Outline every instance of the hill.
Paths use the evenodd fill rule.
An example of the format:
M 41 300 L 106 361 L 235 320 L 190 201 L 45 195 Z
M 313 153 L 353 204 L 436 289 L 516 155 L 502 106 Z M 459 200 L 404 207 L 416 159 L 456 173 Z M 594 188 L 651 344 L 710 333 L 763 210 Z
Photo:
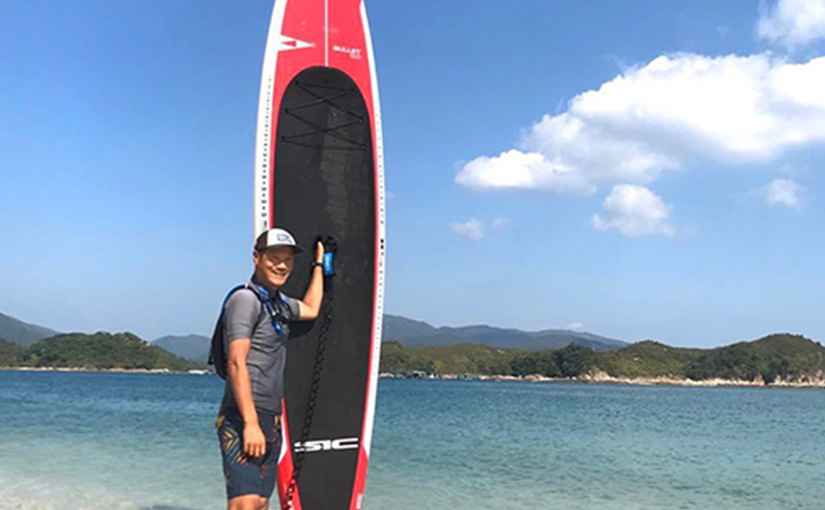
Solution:
M 424 322 L 393 315 L 384 315 L 383 336 L 384 348 L 391 348 L 386 345 L 394 342 L 404 347 L 412 349 L 476 344 L 496 349 L 535 350 L 559 349 L 571 344 L 580 345 L 598 351 L 606 351 L 618 349 L 627 345 L 623 342 L 587 333 L 564 330 L 545 330 L 537 332 L 526 332 L 521 330 L 498 328 L 488 326 L 444 327 L 437 328 Z M 186 359 L 200 361 L 205 361 L 208 357 L 210 338 L 200 335 L 177 336 L 170 335 L 156 339 L 151 343 Z
M 419 371 L 436 374 L 502 374 L 509 373 L 511 360 L 522 352 L 521 351 L 497 349 L 488 346 L 475 344 L 464 344 L 440 347 L 432 347 L 417 349 L 408 349 L 398 342 L 391 341 L 382 343 L 380 368 L 382 372 L 389 372 L 394 373 Z
M 383 324 L 382 335 L 384 339 L 394 339 L 394 341 L 398 341 L 410 338 L 422 337 L 437 334 L 438 330 L 425 322 L 415 320 L 400 316 L 385 314 L 383 318 Z
M 676 348 L 652 341 L 640 342 L 615 351 L 599 352 L 583 346 L 572 344 L 557 350 L 529 351 L 497 349 L 479 345 L 464 345 L 409 349 L 397 342 L 385 343 L 381 360 L 381 371 L 386 372 L 403 373 L 419 371 L 442 375 L 447 374 L 510 375 L 515 376 L 538 375 L 549 377 L 577 377 L 601 371 L 613 377 L 626 379 L 655 378 L 701 381 L 710 379 L 741 380 L 769 384 L 779 381 L 798 382 L 822 381 L 825 377 L 825 349 L 819 343 L 798 335 L 776 334 L 755 341 L 738 343 L 714 349 L 694 349 Z
M 382 341 L 396 341 L 408 348 L 447 346 L 466 344 L 478 344 L 500 349 L 533 350 L 559 349 L 571 344 L 581 345 L 597 351 L 607 351 L 619 349 L 626 346 L 624 342 L 584 332 L 551 329 L 534 332 L 480 325 L 460 327 L 435 327 L 425 322 L 394 315 L 384 315 Z M 167 335 L 154 340 L 152 344 L 188 360 L 205 362 L 208 356 L 210 338 L 204 336 L 192 334 L 188 335 Z M 59 334 L 48 328 L 27 323 L 0 313 L 0 337 L 27 348 L 41 339 Z
M 203 364 L 185 360 L 149 343 L 130 333 L 119 333 L 115 334 L 99 332 L 92 334 L 84 334 L 76 333 L 59 335 L 38 341 L 30 347 L 23 357 L 22 363 L 27 366 L 40 367 L 64 367 L 94 369 L 166 369 L 174 371 L 185 371 L 191 369 L 203 368 Z
M 192 334 L 183 336 L 168 335 L 152 341 L 152 344 L 180 357 L 189 360 L 206 362 L 208 358 L 211 338 L 200 335 Z
M 648 340 L 633 344 L 625 348 L 599 356 L 597 363 L 598 368 L 615 377 L 670 377 L 685 378 L 688 374 L 688 366 L 703 353 L 710 352 L 700 349 L 675 348 L 655 341 Z
M 742 342 L 703 353 L 691 361 L 687 366 L 686 373 L 689 378 L 699 380 L 714 377 L 733 379 L 753 380 L 760 377 L 769 384 L 777 379 L 797 379 L 801 377 L 821 377 L 825 370 L 825 350 L 820 343 L 812 341 L 802 336 L 786 334 L 775 334 L 753 342 Z
M 59 332 L 40 326 L 26 323 L 13 317 L 0 313 L 0 338 L 12 343 L 27 347 L 33 344 L 38 340 L 56 335 Z
M 426 323 L 392 315 L 384 315 L 383 341 L 396 341 L 408 348 L 414 348 L 444 346 L 474 343 L 502 349 L 538 350 L 559 349 L 571 344 L 580 345 L 598 351 L 607 351 L 619 349 L 628 344 L 624 342 L 584 332 L 553 329 L 531 332 L 515 329 L 498 328 L 485 325 L 477 325 L 461 327 L 434 327 Z
M 25 351 L 25 349 L 19 345 L 8 342 L 1 338 L 0 339 L 0 367 L 15 366 L 19 364 Z

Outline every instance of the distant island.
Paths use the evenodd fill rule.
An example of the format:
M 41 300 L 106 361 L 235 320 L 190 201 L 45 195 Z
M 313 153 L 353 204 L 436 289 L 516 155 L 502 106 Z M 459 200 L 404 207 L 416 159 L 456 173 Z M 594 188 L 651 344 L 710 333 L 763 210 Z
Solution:
M 116 333 L 99 332 L 92 334 L 75 333 L 69 334 L 61 334 L 36 341 L 28 348 L 0 339 L 0 367 L 14 368 L 47 369 L 116 370 L 186 372 L 192 370 L 203 370 L 206 366 L 201 362 L 186 360 L 150 344 L 131 333 Z
M 583 332 L 564 330 L 547 330 L 532 332 L 486 326 L 440 327 L 398 316 L 385 315 L 380 371 L 386 377 L 470 378 L 544 381 L 551 380 L 637 384 L 788 386 L 825 387 L 825 350 L 820 343 L 798 335 L 774 334 L 755 341 L 743 342 L 712 349 L 679 348 L 648 340 L 632 344 Z M 204 372 L 210 339 L 202 335 L 164 336 L 150 343 L 130 333 L 62 334 L 0 314 L 0 368 L 65 369 L 143 371 Z
M 389 341 L 399 342 L 406 348 L 442 347 L 466 344 L 478 344 L 496 348 L 527 351 L 559 349 L 571 344 L 581 345 L 600 352 L 619 349 L 628 345 L 624 342 L 585 332 L 561 329 L 551 329 L 532 332 L 509 328 L 500 328 L 483 325 L 478 325 L 459 327 L 435 327 L 425 322 L 394 315 L 386 314 L 383 320 L 382 337 L 385 343 Z M 152 340 L 153 344 L 184 358 L 193 360 L 206 361 L 209 349 L 209 338 L 199 335 L 188 335 L 182 336 L 168 335 Z M 0 336 L 2 336 L 2 324 L 0 324 Z
M 527 331 L 511 328 L 502 328 L 485 325 L 475 325 L 459 327 L 435 327 L 425 322 L 385 313 L 383 320 L 382 338 L 386 341 L 398 341 L 408 348 L 434 347 L 474 343 L 505 349 L 538 350 L 558 349 L 572 343 L 589 347 L 596 351 L 614 350 L 627 346 L 626 342 L 576 330 L 564 329 L 549 329 L 537 331 Z M 39 340 L 55 336 L 60 332 L 38 325 L 30 324 L 0 312 L 0 338 L 27 348 Z M 186 359 L 206 362 L 210 339 L 202 335 L 190 334 L 186 335 L 166 335 L 149 342 Z
M 754 386 L 771 385 L 825 387 L 825 348 L 819 343 L 798 335 L 776 334 L 751 342 L 742 342 L 714 349 L 675 348 L 653 341 L 643 341 L 614 351 L 600 352 L 573 343 L 561 349 L 531 352 L 493 348 L 480 345 L 464 345 L 410 349 L 397 342 L 385 342 L 382 347 L 381 370 L 385 376 L 413 377 L 518 379 L 655 384 L 712 385 L 743 385 Z

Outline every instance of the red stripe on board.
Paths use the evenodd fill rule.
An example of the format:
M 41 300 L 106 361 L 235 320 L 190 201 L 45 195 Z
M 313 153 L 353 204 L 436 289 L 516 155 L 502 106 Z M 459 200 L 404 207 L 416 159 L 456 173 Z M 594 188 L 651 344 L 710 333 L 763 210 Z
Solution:
M 368 458 L 362 445 L 359 449 L 358 469 L 356 475 L 352 497 L 350 505 L 350 510 L 361 510 L 363 498 L 363 494 L 366 478 Z
M 294 467 L 292 457 L 292 444 L 288 428 L 287 414 L 285 401 L 282 398 L 282 439 L 286 448 L 286 452 L 284 456 L 280 461 L 278 465 L 277 480 L 279 502 L 284 503 L 288 489 L 291 482 L 294 471 Z M 295 510 L 302 510 L 297 483 L 292 496 L 292 504 L 291 508 Z M 278 508 L 282 508 L 281 503 Z

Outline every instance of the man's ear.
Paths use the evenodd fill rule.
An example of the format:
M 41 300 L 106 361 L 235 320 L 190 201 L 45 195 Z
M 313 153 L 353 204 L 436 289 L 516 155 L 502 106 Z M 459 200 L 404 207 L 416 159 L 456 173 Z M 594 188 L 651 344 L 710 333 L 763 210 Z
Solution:
M 253 253 L 253 260 L 255 265 L 257 265 L 259 263 L 261 255 L 261 253 L 256 250 L 254 250 Z

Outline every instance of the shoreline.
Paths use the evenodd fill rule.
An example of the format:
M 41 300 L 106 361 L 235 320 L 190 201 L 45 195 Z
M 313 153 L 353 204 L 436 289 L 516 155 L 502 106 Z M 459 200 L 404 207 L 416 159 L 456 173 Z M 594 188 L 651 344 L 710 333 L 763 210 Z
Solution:
M 710 387 L 724 387 L 777 388 L 825 389 L 825 377 L 821 374 L 814 378 L 806 378 L 800 381 L 796 380 L 777 380 L 770 384 L 766 384 L 762 379 L 750 380 L 714 378 L 703 380 L 695 380 L 663 376 L 630 378 L 631 377 L 615 377 L 601 371 L 596 371 L 579 377 L 563 378 L 548 377 L 537 374 L 525 376 L 499 375 L 465 375 L 449 374 L 417 376 L 399 376 L 389 373 L 381 373 L 379 378 L 396 379 L 462 380 L 506 382 L 555 383 L 588 384 L 606 384 L 636 386 Z
M 825 378 L 822 373 L 815 378 L 806 378 L 802 380 L 778 380 L 766 385 L 762 379 L 750 380 L 714 378 L 703 380 L 696 380 L 663 376 L 630 378 L 631 377 L 615 377 L 601 371 L 597 371 L 578 377 L 548 377 L 538 374 L 523 376 L 477 374 L 473 375 L 443 374 L 437 375 L 433 374 L 399 375 L 384 372 L 379 374 L 380 379 L 466 380 L 475 381 L 545 383 L 594 384 L 606 384 L 636 386 L 712 387 L 787 388 L 816 389 L 825 389 Z M 0 367 L 0 371 L 33 372 L 142 374 L 203 375 L 211 374 L 208 370 L 195 369 L 186 371 L 175 371 L 168 369 L 128 369 L 122 368 L 102 369 L 82 367 Z

